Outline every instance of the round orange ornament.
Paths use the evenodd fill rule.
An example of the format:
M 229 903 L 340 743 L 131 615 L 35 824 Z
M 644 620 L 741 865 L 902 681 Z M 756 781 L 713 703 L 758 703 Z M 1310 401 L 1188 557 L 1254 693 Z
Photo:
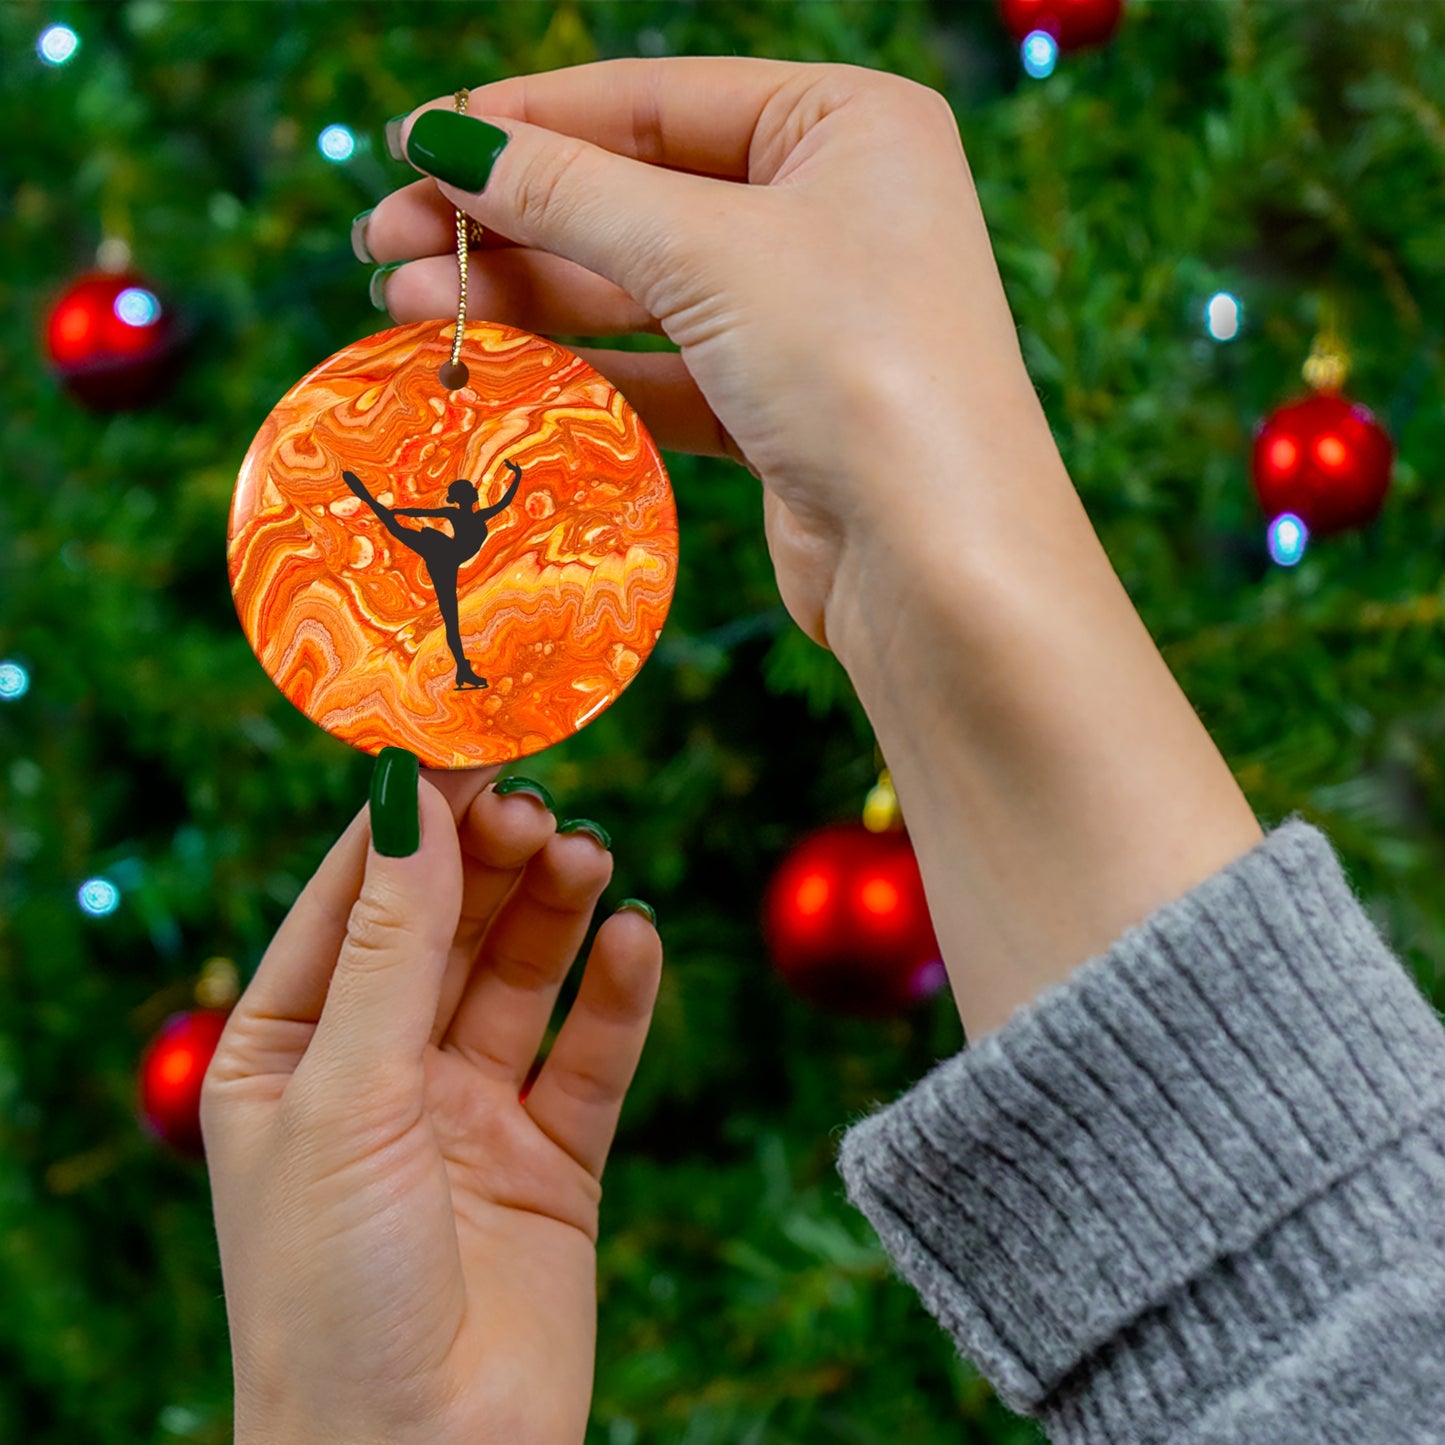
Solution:
M 455 323 L 430 321 L 396 327 L 355 343 L 325 361 L 289 391 L 266 418 L 243 462 L 230 514 L 228 568 L 240 621 L 260 662 L 290 701 L 325 730 L 368 753 L 400 746 L 434 768 L 469 768 L 527 757 L 571 735 L 607 708 L 634 677 L 660 635 L 674 588 L 679 550 L 675 504 L 658 450 L 628 401 L 584 360 L 555 343 L 495 322 L 466 322 L 460 354 L 468 382 L 450 391 L 437 378 L 453 351 Z

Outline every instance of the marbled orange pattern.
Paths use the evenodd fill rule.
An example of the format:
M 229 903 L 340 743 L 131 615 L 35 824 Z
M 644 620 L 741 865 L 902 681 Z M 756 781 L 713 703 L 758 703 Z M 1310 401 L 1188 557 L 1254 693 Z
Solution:
M 401 326 L 361 340 L 325 361 L 286 394 L 266 419 L 243 461 L 231 510 L 227 559 L 237 611 L 253 650 L 290 702 L 328 731 L 370 754 L 389 744 L 407 748 L 433 768 L 473 767 L 531 755 L 572 734 L 614 702 L 652 650 L 668 612 L 677 569 L 677 518 L 668 479 L 654 443 L 626 399 L 582 359 L 556 344 L 496 323 L 468 322 L 462 355 L 471 372 L 469 387 L 448 394 L 435 375 L 450 351 L 455 324 L 432 321 Z M 507 461 L 523 469 L 512 504 L 488 522 L 489 536 L 458 575 L 459 623 L 467 657 L 489 686 L 459 691 L 437 599 L 419 556 L 396 540 L 341 477 L 349 469 L 388 507 L 437 507 L 457 477 L 476 484 L 481 509 L 501 499 L 511 478 Z M 411 520 L 406 527 L 449 526 L 444 522 Z

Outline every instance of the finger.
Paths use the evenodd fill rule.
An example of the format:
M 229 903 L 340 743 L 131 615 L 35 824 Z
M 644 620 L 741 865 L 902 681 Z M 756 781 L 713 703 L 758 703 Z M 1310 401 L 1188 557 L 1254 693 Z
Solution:
M 462 899 L 462 861 L 456 826 L 446 798 L 425 780 L 417 779 L 420 843 L 411 855 L 393 858 L 368 848 L 362 887 L 350 914 L 314 1036 L 296 1072 L 298 1084 L 303 1072 L 329 1090 L 362 1091 L 377 1083 L 419 1080 L 423 1053 L 435 1018 L 444 970 L 457 927 Z
M 500 766 L 465 769 L 421 769 L 421 775 L 448 800 L 455 821 L 459 827 L 476 797 L 489 787 L 500 771 Z
M 539 1127 L 599 1180 L 615 1133 L 622 1103 L 640 1060 L 658 991 L 662 969 L 662 945 L 655 928 L 644 916 L 630 909 L 613 915 L 599 930 L 575 1000 L 524 1105 Z
M 594 907 L 611 876 L 613 856 L 590 835 L 582 833 L 556 834 L 532 860 L 489 931 L 441 1045 L 460 1053 L 489 1075 L 519 1087 L 542 1042 L 560 986 L 584 940 Z
M 529 791 L 503 795 L 488 789 L 476 794 L 461 822 L 459 830 L 463 856 L 463 890 L 460 920 L 448 960 L 430 1041 L 439 1045 L 450 1025 L 490 923 L 518 881 L 527 863 L 542 849 L 555 831 L 557 820 L 545 800 Z
M 507 117 L 585 140 L 608 151 L 659 166 L 737 180 L 748 179 L 750 146 L 768 105 L 789 86 L 806 85 L 816 77 L 819 67 L 782 61 L 739 57 L 622 58 L 504 79 L 470 91 L 469 113 Z M 440 98 L 423 108 L 452 108 L 451 98 Z
M 456 208 L 439 190 L 434 179 L 425 178 L 402 187 L 386 196 L 366 215 L 362 237 L 365 259 L 382 264 L 456 252 Z M 486 230 L 480 250 L 510 247 L 514 242 L 494 231 Z
M 345 938 L 350 912 L 360 893 L 366 865 L 369 815 L 364 806 L 337 840 L 289 910 L 248 985 L 233 1008 L 210 1071 L 217 1083 L 268 1075 L 289 1076 L 303 1057 L 323 1008 L 336 959 Z M 424 773 L 429 782 L 448 798 L 454 817 L 464 815 L 499 768 Z
M 680 311 L 692 304 L 695 279 L 679 261 L 700 239 L 713 240 L 718 215 L 726 205 L 731 223 L 747 234 L 750 222 L 740 211 L 767 192 L 646 164 L 581 140 L 505 117 L 506 140 L 498 152 L 498 127 L 480 115 L 461 116 L 430 107 L 423 118 L 440 133 L 425 139 L 425 151 L 409 142 L 419 117 L 407 121 L 405 151 L 414 166 L 425 161 L 444 195 L 487 227 L 498 229 L 521 245 L 560 255 L 615 283 L 661 320 L 668 314 L 652 298 L 665 297 L 669 311 Z
M 504 322 L 535 333 L 602 336 L 632 333 L 659 333 L 660 323 L 621 288 L 570 261 L 544 252 L 514 247 L 471 254 L 468 270 L 468 311 L 472 317 Z M 385 308 L 397 323 L 455 315 L 460 283 L 454 254 L 418 258 L 383 277 Z
M 713 411 L 678 352 L 639 352 L 580 347 L 575 352 L 601 373 L 636 410 L 660 448 L 699 455 L 727 456 L 752 470 L 751 464 Z
M 338 839 L 293 904 L 247 986 L 233 1008 L 208 1072 L 208 1080 L 219 1085 L 266 1075 L 291 1075 L 304 1054 L 322 1010 L 337 955 L 346 934 L 347 920 L 360 891 L 365 869 L 369 832 L 365 806 Z

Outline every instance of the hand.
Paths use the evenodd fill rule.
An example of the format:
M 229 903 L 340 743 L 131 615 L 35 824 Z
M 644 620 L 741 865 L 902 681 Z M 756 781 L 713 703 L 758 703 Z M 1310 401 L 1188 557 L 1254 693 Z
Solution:
M 767 535 L 783 600 L 802 628 L 846 657 L 860 591 L 834 582 L 845 566 L 860 574 L 928 542 L 947 521 L 970 517 L 983 546 L 988 493 L 1016 513 L 1020 501 L 996 459 L 1032 449 L 1058 472 L 1063 471 L 1024 365 L 951 109 L 937 92 L 898 77 L 859 68 L 734 58 L 613 61 L 501 81 L 471 91 L 469 117 L 455 117 L 449 97 L 424 106 L 454 131 L 447 163 L 413 145 L 407 153 L 444 182 L 462 151 L 471 186 L 420 181 L 381 200 L 366 224 L 364 242 L 377 261 L 413 260 L 386 277 L 386 307 L 399 322 L 455 314 L 454 204 L 510 243 L 471 252 L 470 312 L 543 333 L 665 332 L 681 353 L 583 352 L 634 403 L 662 447 L 738 457 L 763 480 Z M 482 189 L 474 182 L 497 138 L 482 116 L 510 136 Z M 921 440 L 944 437 L 942 463 Z M 960 561 L 945 543 L 938 551 L 946 570 Z M 409 140 L 419 112 L 400 129 Z
M 472 252 L 472 311 L 537 331 L 601 336 L 638 330 L 665 332 L 681 353 L 586 353 L 635 405 L 663 447 L 735 455 L 762 479 L 767 534 L 781 594 L 795 620 L 845 665 L 889 763 L 921 867 L 936 931 L 967 1031 L 975 1036 L 1257 842 L 1261 831 L 1226 764 L 1135 613 L 1072 487 L 1024 365 L 953 114 L 939 94 L 895 76 L 852 68 L 731 58 L 614 61 L 501 81 L 472 91 L 468 119 L 439 98 L 391 129 L 399 150 L 433 177 L 384 198 L 360 237 L 377 260 L 412 260 L 388 276 L 384 300 L 398 321 L 451 315 L 455 307 L 454 205 L 494 232 L 490 248 Z
M 647 917 L 628 909 L 601 926 L 575 1002 L 533 1087 L 520 1099 L 558 992 L 612 871 L 610 854 L 587 832 L 557 833 L 552 813 L 534 797 L 492 792 L 474 772 L 419 783 L 421 847 L 405 858 L 377 854 L 364 809 L 334 846 L 294 906 L 228 1021 L 204 1083 L 201 1112 L 231 1333 L 238 1445 L 518 1445 L 578 1445 L 586 1429 L 595 1349 L 595 1254 L 601 1177 L 622 1102 L 642 1049 L 660 976 L 661 944 Z

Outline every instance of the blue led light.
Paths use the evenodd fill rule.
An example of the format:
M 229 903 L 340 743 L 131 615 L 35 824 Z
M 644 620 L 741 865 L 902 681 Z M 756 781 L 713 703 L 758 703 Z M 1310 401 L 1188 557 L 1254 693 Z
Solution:
M 1031 78 L 1042 79 L 1051 75 L 1056 67 L 1059 53 L 1058 43 L 1048 31 L 1034 30 L 1023 40 L 1021 47 L 1021 57 L 1024 70 Z
M 129 287 L 120 292 L 115 300 L 113 308 L 115 314 L 123 323 L 137 328 L 151 325 L 158 320 L 161 314 L 161 306 L 157 297 L 150 291 L 139 287 Z
M 30 680 L 28 672 L 24 666 L 17 662 L 7 660 L 0 663 L 0 701 L 13 701 L 23 697 L 29 688 Z
M 1273 519 L 1268 530 L 1268 548 L 1273 561 L 1282 566 L 1294 566 L 1302 559 L 1308 540 L 1308 530 L 1303 520 L 1293 513 L 1285 512 Z
M 57 67 L 66 64 L 75 54 L 79 47 L 79 39 L 75 31 L 62 23 L 48 26 L 39 36 L 36 47 L 39 56 L 46 64 Z
M 351 158 L 356 149 L 356 140 L 351 130 L 344 125 L 334 124 L 326 127 L 319 135 L 317 144 L 323 156 L 330 161 L 337 163 L 343 162 Z
M 1205 326 L 1208 333 L 1214 340 L 1222 342 L 1230 340 L 1237 336 L 1242 324 L 1243 308 L 1237 299 L 1229 293 L 1221 291 L 1212 296 L 1205 307 Z
M 77 897 L 80 908 L 90 916 L 103 917 L 113 913 L 119 905 L 121 896 L 119 890 L 114 883 L 102 877 L 94 877 L 86 881 L 78 891 Z

